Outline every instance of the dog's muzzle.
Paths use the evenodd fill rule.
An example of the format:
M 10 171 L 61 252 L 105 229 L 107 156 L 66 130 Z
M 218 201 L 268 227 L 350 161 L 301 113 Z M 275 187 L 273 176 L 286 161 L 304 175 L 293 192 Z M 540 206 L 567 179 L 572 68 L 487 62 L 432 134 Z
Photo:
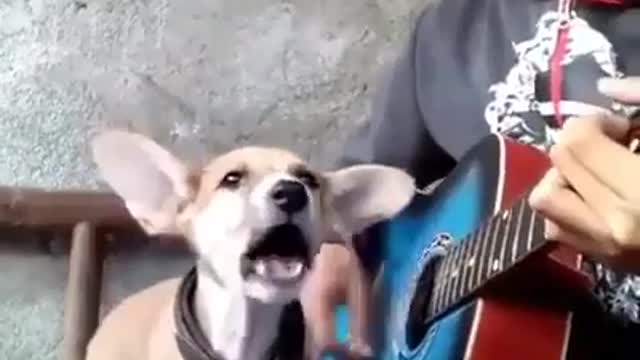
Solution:
M 281 180 L 276 183 L 270 193 L 271 200 L 281 211 L 288 215 L 292 215 L 301 211 L 308 205 L 308 197 L 307 192 L 303 184 L 298 181 L 286 180 Z
M 274 226 L 258 241 L 254 243 L 242 257 L 241 264 L 241 273 L 244 278 L 256 277 L 262 280 L 284 285 L 299 282 L 310 267 L 311 259 L 309 246 L 305 235 L 299 227 L 290 223 Z

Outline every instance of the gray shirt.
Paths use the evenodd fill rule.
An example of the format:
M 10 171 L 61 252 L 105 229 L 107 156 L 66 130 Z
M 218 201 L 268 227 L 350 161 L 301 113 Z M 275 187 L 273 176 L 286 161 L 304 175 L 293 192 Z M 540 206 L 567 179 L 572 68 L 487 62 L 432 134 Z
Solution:
M 415 176 L 421 186 L 445 175 L 467 150 L 493 130 L 545 150 L 552 144 L 557 129 L 549 94 L 549 58 L 555 46 L 555 29 L 558 19 L 556 0 L 442 0 L 425 10 L 418 20 L 406 50 L 392 69 L 373 101 L 372 116 L 369 123 L 355 132 L 347 145 L 340 165 L 359 163 L 379 163 L 405 168 Z M 612 6 L 579 5 L 571 23 L 570 40 L 563 69 L 562 108 L 565 116 L 576 115 L 589 110 L 589 105 L 610 108 L 616 105 L 596 91 L 597 78 L 608 76 L 640 75 L 640 8 L 627 8 Z M 609 311 L 627 321 L 639 323 L 640 278 L 614 273 L 598 266 L 599 281 L 598 294 Z

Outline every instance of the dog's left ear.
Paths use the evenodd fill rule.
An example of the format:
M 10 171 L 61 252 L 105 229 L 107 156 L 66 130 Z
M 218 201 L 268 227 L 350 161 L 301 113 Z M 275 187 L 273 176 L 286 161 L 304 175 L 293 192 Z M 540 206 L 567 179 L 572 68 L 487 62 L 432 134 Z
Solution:
M 143 135 L 120 130 L 109 130 L 101 133 L 92 140 L 91 144 L 93 157 L 102 176 L 116 193 L 123 199 L 129 211 L 147 233 L 151 235 L 160 234 L 175 234 L 180 233 L 177 224 L 177 219 L 181 208 L 185 201 L 191 198 L 196 190 L 188 168 L 177 158 L 158 144 Z
M 393 217 L 407 206 L 415 193 L 415 182 L 413 177 L 398 168 L 378 165 L 358 165 L 331 172 L 325 173 L 328 183 L 328 204 L 335 215 L 334 222 L 340 232 L 344 232 L 348 235 L 355 234 L 380 221 Z

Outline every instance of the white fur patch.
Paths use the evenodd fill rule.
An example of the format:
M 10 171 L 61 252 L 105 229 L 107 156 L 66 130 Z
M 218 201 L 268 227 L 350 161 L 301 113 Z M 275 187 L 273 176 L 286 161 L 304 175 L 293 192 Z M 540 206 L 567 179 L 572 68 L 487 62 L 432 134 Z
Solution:
M 252 234 L 251 223 L 247 217 L 248 204 L 242 194 L 222 190 L 213 195 L 210 203 L 202 212 L 196 215 L 193 221 L 193 236 L 191 240 L 200 257 L 209 263 L 223 279 L 224 283 L 239 285 L 242 280 L 239 272 L 240 266 L 240 258 L 249 244 Z
M 242 255 L 271 228 L 289 221 L 299 226 L 306 238 L 312 251 L 316 251 L 322 240 L 319 231 L 322 219 L 318 217 L 315 200 L 312 193 L 306 186 L 309 204 L 301 211 L 290 218 L 273 203 L 270 194 L 278 182 L 284 180 L 299 181 L 288 173 L 278 172 L 266 176 L 249 191 L 245 189 L 228 190 L 220 189 L 211 198 L 209 205 L 196 215 L 193 222 L 193 242 L 198 254 L 214 268 L 227 286 L 238 286 L 249 296 L 265 301 L 287 302 L 297 297 L 300 287 L 299 283 L 286 284 L 259 278 L 243 279 L 240 272 Z

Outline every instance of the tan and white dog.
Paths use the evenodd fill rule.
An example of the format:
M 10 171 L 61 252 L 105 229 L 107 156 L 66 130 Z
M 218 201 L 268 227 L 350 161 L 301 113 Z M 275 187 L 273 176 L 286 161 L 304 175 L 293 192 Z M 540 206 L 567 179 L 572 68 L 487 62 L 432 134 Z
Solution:
M 132 360 L 218 359 L 240 360 L 284 359 L 291 355 L 274 355 L 287 322 L 285 312 L 289 311 L 295 319 L 302 321 L 300 306 L 295 307 L 303 281 L 323 240 L 337 233 L 344 235 L 355 233 L 374 223 L 393 216 L 408 204 L 414 193 L 414 179 L 401 170 L 383 166 L 363 165 L 322 173 L 312 171 L 299 157 L 285 150 L 263 147 L 240 148 L 215 158 L 199 171 L 194 172 L 156 143 L 141 135 L 113 129 L 98 135 L 92 144 L 94 158 L 105 180 L 124 201 L 131 214 L 148 234 L 173 234 L 185 236 L 198 258 L 198 264 L 186 278 L 166 280 L 129 297 L 108 314 L 92 339 L 87 350 L 87 359 Z M 288 328 L 299 336 L 299 324 Z

